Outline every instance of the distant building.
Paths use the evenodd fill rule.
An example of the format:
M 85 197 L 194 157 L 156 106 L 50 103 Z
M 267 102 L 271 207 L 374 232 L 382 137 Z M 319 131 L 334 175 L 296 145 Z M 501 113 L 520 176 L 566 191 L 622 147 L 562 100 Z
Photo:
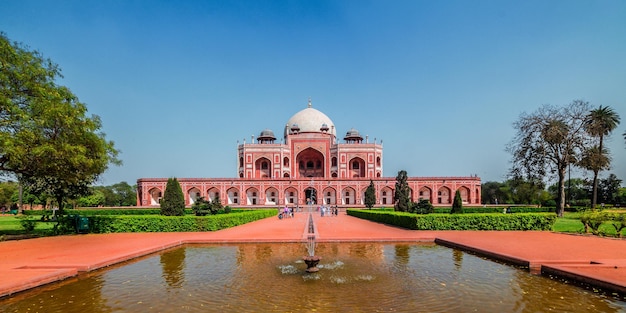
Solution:
M 298 112 L 289 119 L 284 128 L 283 140 L 277 143 L 274 132 L 269 129 L 263 130 L 256 139 L 238 145 L 238 178 L 177 178 L 185 195 L 186 204 L 191 205 L 200 197 L 212 200 L 219 196 L 222 204 L 237 207 L 264 206 L 304 206 L 308 204 L 348 207 L 363 207 L 365 191 L 372 179 L 376 189 L 376 207 L 391 207 L 394 203 L 393 197 L 396 177 L 383 177 L 383 142 L 370 142 L 355 129 L 348 130 L 340 143 L 337 139 L 335 125 L 325 114 L 314 108 L 309 100 L 308 107 Z M 408 177 L 408 183 L 412 191 L 412 202 L 427 198 L 435 206 L 450 206 L 455 193 L 459 189 L 464 205 L 480 205 L 481 183 L 479 176 L 463 177 Z M 167 178 L 142 178 L 137 181 L 138 195 L 137 206 L 158 206 L 165 189 Z

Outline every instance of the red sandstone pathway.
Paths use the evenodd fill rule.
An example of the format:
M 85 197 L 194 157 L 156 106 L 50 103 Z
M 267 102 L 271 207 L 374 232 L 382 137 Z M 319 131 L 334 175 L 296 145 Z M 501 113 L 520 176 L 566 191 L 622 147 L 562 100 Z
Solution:
M 313 213 L 316 239 L 321 242 L 344 241 L 390 241 L 394 242 L 431 241 L 530 267 L 534 270 L 568 276 L 613 290 L 626 292 L 626 241 L 586 236 L 559 234 L 547 232 L 438 231 L 413 231 L 380 224 L 348 216 L 341 212 L 339 216 L 323 217 Z M 0 297 L 70 277 L 127 260 L 186 243 L 294 242 L 301 242 L 306 238 L 308 230 L 308 213 L 296 213 L 296 217 L 287 219 L 270 218 L 215 232 L 189 233 L 132 233 L 75 235 L 0 242 Z

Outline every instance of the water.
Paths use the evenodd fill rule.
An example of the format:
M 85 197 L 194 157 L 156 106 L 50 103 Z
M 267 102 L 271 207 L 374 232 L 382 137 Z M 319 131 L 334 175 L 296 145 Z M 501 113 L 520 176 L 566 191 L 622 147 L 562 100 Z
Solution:
M 306 265 L 301 260 L 308 250 L 300 244 L 192 245 L 150 256 L 131 262 L 0 300 L 0 312 L 282 312 L 626 312 L 626 304 L 616 298 L 529 273 L 521 269 L 491 261 L 456 250 L 430 244 L 342 243 L 317 243 L 316 254 L 322 256 L 319 272 L 311 274 L 305 272 Z

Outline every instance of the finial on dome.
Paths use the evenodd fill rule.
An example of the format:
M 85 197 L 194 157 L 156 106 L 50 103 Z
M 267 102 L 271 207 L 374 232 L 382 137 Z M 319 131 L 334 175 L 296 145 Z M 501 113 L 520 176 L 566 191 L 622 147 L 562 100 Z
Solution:
M 310 97 L 309 96 L 308 103 L 308 108 L 311 108 L 312 106 L 312 102 Z

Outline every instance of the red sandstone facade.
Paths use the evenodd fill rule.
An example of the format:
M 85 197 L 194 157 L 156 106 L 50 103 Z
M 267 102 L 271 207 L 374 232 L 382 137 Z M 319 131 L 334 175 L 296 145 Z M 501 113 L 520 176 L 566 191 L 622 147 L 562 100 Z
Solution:
M 341 142 L 337 142 L 335 126 L 325 114 L 313 108 L 310 101 L 308 107 L 292 116 L 285 126 L 283 140 L 278 144 L 273 132 L 268 129 L 262 131 L 259 136 L 250 143 L 244 142 L 238 146 L 238 178 L 178 178 L 185 196 L 186 205 L 192 205 L 199 196 L 212 200 L 219 196 L 221 203 L 232 207 L 285 206 L 303 206 L 310 202 L 314 204 L 344 207 L 363 207 L 365 191 L 372 180 L 375 186 L 377 206 L 393 206 L 393 195 L 396 181 L 395 177 L 382 177 L 383 141 L 370 143 L 368 137 L 364 140 L 357 130 L 350 129 Z M 450 206 L 455 193 L 458 189 L 465 205 L 480 205 L 481 181 L 477 176 L 464 177 L 408 177 L 408 184 L 412 191 L 411 200 L 427 199 L 436 206 Z M 167 178 L 142 178 L 137 181 L 138 195 L 137 206 L 158 206 L 167 182 Z

